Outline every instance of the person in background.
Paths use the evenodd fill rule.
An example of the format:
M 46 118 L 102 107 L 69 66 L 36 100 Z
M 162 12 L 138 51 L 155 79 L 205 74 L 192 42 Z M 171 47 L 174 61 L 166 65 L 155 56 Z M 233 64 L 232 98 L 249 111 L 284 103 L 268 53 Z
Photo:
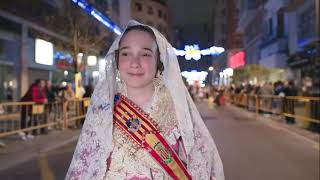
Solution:
M 36 82 L 37 85 L 32 87 L 32 101 L 36 103 L 37 104 L 47 104 L 48 102 L 48 100 L 46 94 L 46 90 L 45 85 L 46 87 L 46 81 L 43 79 L 37 79 Z M 33 118 L 34 118 L 34 126 L 36 126 L 40 123 L 41 124 L 45 124 L 47 123 L 47 119 L 45 115 L 45 112 L 43 112 L 43 113 L 35 115 Z M 40 129 L 40 133 L 42 134 L 46 134 L 47 132 L 47 127 L 46 129 L 45 127 Z M 37 129 L 33 130 L 33 134 L 36 135 L 37 133 Z
M 64 109 L 65 109 L 67 113 L 67 117 L 69 117 L 69 115 L 74 116 L 76 113 L 76 105 L 74 99 L 75 101 L 75 93 L 72 87 L 72 84 L 71 83 L 67 83 L 66 89 L 64 91 Z M 76 122 L 73 126 L 75 128 L 76 126 Z
M 260 89 L 259 94 L 260 96 L 261 94 L 260 100 L 261 98 L 261 107 L 264 107 L 262 108 L 267 110 L 262 113 L 267 117 L 269 117 L 272 111 L 272 99 L 269 97 L 274 94 L 274 92 L 272 82 L 265 82 Z
M 90 84 L 86 86 L 85 91 L 85 93 L 83 97 L 88 98 L 89 96 L 90 98 L 94 90 L 94 86 L 91 82 Z
M 72 89 L 72 85 L 71 83 L 67 83 L 67 86 L 65 90 L 64 91 L 64 98 L 66 101 L 70 101 L 74 99 L 75 98 L 75 94 L 73 88 Z
M 46 80 L 46 87 L 45 85 L 46 94 L 48 101 L 48 105 L 47 103 L 45 110 L 46 108 L 46 118 L 49 123 L 53 122 L 54 120 L 54 116 L 55 116 L 54 112 L 54 108 L 58 108 L 57 107 L 55 103 L 57 100 L 56 95 L 57 97 L 57 88 L 56 88 L 52 86 L 52 82 L 50 80 Z M 48 130 L 51 130 L 52 128 L 53 127 L 48 127 Z
M 13 101 L 13 95 L 14 91 L 13 93 L 13 87 L 11 86 L 10 85 L 7 89 L 6 100 L 9 101 Z
M 46 96 L 49 103 L 55 102 L 56 100 L 56 88 L 52 86 L 52 82 L 50 80 L 46 80 L 45 85 Z
M 45 81 L 46 80 L 41 79 L 37 79 L 34 86 L 33 85 L 31 90 L 32 92 L 32 101 L 36 103 L 43 104 L 48 102 L 48 100 L 46 96 Z
M 23 102 L 28 102 L 32 101 L 40 104 L 47 103 L 47 100 L 44 85 L 45 87 L 45 81 L 41 79 L 37 79 L 29 88 L 26 93 L 21 99 L 20 101 Z M 23 129 L 27 128 L 32 126 L 32 121 L 36 126 L 39 122 L 33 118 L 32 113 L 32 105 L 23 105 L 21 108 L 21 115 L 20 128 Z M 21 139 L 26 140 L 27 138 L 32 139 L 35 137 L 28 132 L 20 132 L 18 133 L 21 138 Z M 34 130 L 32 134 L 36 134 L 36 130 Z
M 285 97 L 290 96 L 297 96 L 297 90 L 295 86 L 293 81 L 292 80 L 290 81 L 285 81 L 284 86 L 283 92 L 285 96 Z M 295 106 L 294 99 L 291 99 L 285 98 L 284 108 L 284 112 L 290 114 L 290 115 L 294 115 L 295 113 Z M 295 123 L 295 119 L 296 118 L 287 116 L 285 117 L 287 124 L 293 124 Z
M 75 91 L 76 95 L 75 93 L 76 98 L 82 99 L 83 98 L 86 91 L 84 87 L 83 88 L 83 84 L 82 80 L 78 80 L 80 81 L 75 85 L 79 86 L 76 88 L 76 93 Z

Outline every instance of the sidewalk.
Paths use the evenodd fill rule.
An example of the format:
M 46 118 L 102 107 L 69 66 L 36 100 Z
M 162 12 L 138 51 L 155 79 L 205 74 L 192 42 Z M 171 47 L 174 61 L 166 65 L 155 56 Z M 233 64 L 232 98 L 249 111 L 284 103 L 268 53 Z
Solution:
M 23 141 L 16 135 L 1 139 L 1 142 L 6 145 L 0 147 L 0 171 L 2 171 L 9 168 L 27 161 L 39 155 L 39 154 L 47 152 L 55 149 L 75 141 L 77 141 L 80 133 L 80 129 L 69 129 L 64 131 L 56 130 L 51 131 L 46 135 L 42 135 L 36 136 L 33 140 L 29 140 Z
M 308 130 L 302 128 L 297 125 L 290 125 L 285 123 L 283 119 L 276 118 L 272 118 L 272 116 L 267 117 L 269 116 L 258 115 L 254 112 L 246 111 L 248 110 L 232 105 L 229 104 L 225 106 L 233 111 L 235 111 L 242 114 L 243 115 L 248 118 L 254 119 L 262 122 L 265 123 L 273 128 L 286 131 L 291 134 L 296 136 L 300 136 L 300 137 L 305 139 L 305 140 L 309 141 L 314 144 L 319 148 L 320 134 L 312 132 Z
M 229 110 L 237 113 L 241 116 L 243 116 L 247 118 L 257 120 L 275 129 L 281 130 L 291 134 L 291 135 L 300 137 L 313 144 L 318 149 L 320 149 L 320 134 L 304 129 L 296 124 L 294 125 L 290 125 L 286 124 L 284 120 L 278 117 L 273 117 L 272 115 L 268 116 L 264 116 L 260 114 L 258 115 L 254 112 L 248 110 L 231 104 L 226 104 L 225 106 L 221 106 L 221 108 L 225 108 Z M 218 111 L 218 107 L 216 107 L 213 103 L 209 103 L 207 102 L 209 101 L 205 100 L 202 102 L 197 102 L 197 107 L 203 110 L 204 110 L 201 115 L 204 116 L 208 116 L 206 115 L 211 113 L 206 111 L 210 110 Z M 203 108 L 205 106 L 208 108 Z

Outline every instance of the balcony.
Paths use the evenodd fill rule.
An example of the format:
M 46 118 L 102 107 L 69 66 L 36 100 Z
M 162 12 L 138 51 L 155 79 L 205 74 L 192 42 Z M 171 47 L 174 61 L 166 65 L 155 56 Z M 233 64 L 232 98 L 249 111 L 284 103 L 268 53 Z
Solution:
M 261 53 L 261 57 L 263 58 L 268 56 L 272 54 L 278 53 L 282 53 L 287 51 L 287 47 L 288 43 L 287 39 L 284 37 L 279 38 L 275 37 L 267 40 L 265 38 L 264 40 L 260 46 Z
M 280 52 L 280 53 L 273 54 L 262 58 L 259 60 L 259 64 L 265 66 L 265 67 L 274 68 L 285 68 L 287 64 L 287 60 L 288 58 L 287 54 L 283 53 Z
M 283 68 L 287 65 L 286 64 L 288 58 L 287 53 L 287 39 L 283 37 L 281 38 L 276 38 L 268 39 L 267 41 L 265 40 L 260 47 L 260 53 L 261 59 L 259 60 L 259 64 L 261 64 L 271 68 Z

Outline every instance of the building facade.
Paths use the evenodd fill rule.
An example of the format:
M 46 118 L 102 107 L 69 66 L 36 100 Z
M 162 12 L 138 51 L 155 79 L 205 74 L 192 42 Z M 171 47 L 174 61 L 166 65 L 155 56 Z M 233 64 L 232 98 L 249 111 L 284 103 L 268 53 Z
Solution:
M 297 0 L 287 6 L 286 11 L 287 21 L 288 19 L 287 25 L 290 30 L 288 34 L 288 61 L 287 59 L 289 70 L 290 68 L 291 79 L 294 79 L 300 92 L 305 95 L 314 96 L 320 96 L 320 43 L 319 20 L 319 0 L 313 0 L 297 1 Z
M 237 6 L 239 9 L 239 19 L 237 28 L 237 32 L 243 34 L 243 50 L 245 51 L 246 55 L 246 63 L 249 64 L 258 64 L 260 57 L 260 45 L 262 40 L 263 30 L 263 24 L 260 22 L 263 22 L 263 18 L 265 13 L 264 6 L 265 0 L 239 0 Z
M 170 41 L 171 37 L 171 31 L 170 18 L 169 9 L 165 0 L 131 0 L 130 6 L 131 10 L 131 15 L 130 17 L 140 22 L 151 26 L 156 28 L 159 31 Z
M 228 1 L 220 0 L 215 0 L 214 17 L 213 36 L 212 38 L 215 46 L 225 47 L 225 51 L 222 55 L 213 58 L 213 67 L 215 68 L 215 72 L 214 76 L 215 80 L 220 79 L 220 72 L 223 72 L 226 68 L 230 68 L 230 63 L 231 57 L 241 51 L 243 46 L 242 43 L 242 36 L 241 32 L 237 32 L 237 27 L 239 19 L 239 11 L 236 5 L 236 1 L 232 0 L 226 0 Z
M 63 0 L 39 0 L 28 2 L 16 0 L 11 1 L 5 1 L 1 2 L 0 15 L 0 101 L 15 100 L 19 100 L 21 96 L 25 93 L 30 85 L 35 79 L 39 78 L 53 80 L 57 81 L 53 83 L 61 82 L 62 80 L 73 81 L 74 79 L 73 75 L 75 71 L 80 71 L 74 64 L 77 59 L 72 50 L 75 44 L 73 44 L 74 38 L 67 33 L 77 29 L 70 27 L 70 23 L 64 22 L 68 18 L 63 18 L 64 13 L 70 12 L 67 10 L 75 10 L 76 14 L 84 21 L 79 21 L 78 30 L 85 30 L 84 26 L 87 25 L 85 20 L 94 19 L 80 10 L 81 9 L 71 3 L 73 1 Z M 103 49 L 99 50 L 100 47 L 92 47 L 84 46 L 84 40 L 80 44 L 81 39 L 76 43 L 78 47 L 78 52 L 83 52 L 84 56 L 92 54 L 99 55 L 104 49 L 108 49 L 108 44 L 110 45 L 114 37 L 110 32 L 98 22 L 94 20 L 90 24 L 91 29 L 87 35 L 89 37 L 103 37 Z M 43 64 L 37 61 L 37 40 L 42 40 L 51 46 L 52 56 L 53 63 L 46 62 Z M 108 13 L 117 13 L 119 8 L 117 3 L 111 0 L 105 1 L 92 1 L 94 6 L 98 4 L 100 8 Z M 113 17 L 118 17 L 118 15 L 112 14 Z M 119 18 L 115 18 L 116 22 L 119 21 Z M 55 55 L 60 53 L 60 57 Z M 70 56 L 61 56 L 61 54 Z M 114 7 L 116 10 L 111 11 Z M 65 73 L 66 70 L 70 73 Z
M 284 9 L 287 5 L 288 1 L 282 0 L 268 0 L 264 5 L 265 13 L 263 18 L 262 29 L 263 34 L 262 35 L 262 40 L 260 46 L 260 58 L 258 63 L 266 67 L 273 68 L 287 68 L 287 62 L 288 57 L 287 53 L 288 41 L 288 30 L 285 25 L 285 14 Z
M 305 82 L 312 80 L 313 87 L 319 86 L 319 10 L 319 0 L 259 0 L 255 1 L 245 0 L 240 0 L 237 5 L 240 11 L 240 19 L 238 25 L 237 31 L 243 34 L 244 51 L 246 52 L 246 64 L 259 64 L 265 67 L 279 70 L 277 76 L 271 77 L 268 80 L 274 81 L 279 80 L 294 80 L 298 87 L 303 87 Z M 317 92 L 312 94 L 319 94 L 318 90 L 311 90 Z

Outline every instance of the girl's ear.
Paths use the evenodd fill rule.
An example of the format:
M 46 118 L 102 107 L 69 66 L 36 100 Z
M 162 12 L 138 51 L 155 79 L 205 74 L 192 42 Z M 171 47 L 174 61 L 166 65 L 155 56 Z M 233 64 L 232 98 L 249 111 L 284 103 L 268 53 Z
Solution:
M 161 62 L 160 57 L 160 53 L 158 49 L 157 55 L 158 53 L 157 58 L 157 71 L 160 71 L 161 75 L 164 69 L 163 63 Z

